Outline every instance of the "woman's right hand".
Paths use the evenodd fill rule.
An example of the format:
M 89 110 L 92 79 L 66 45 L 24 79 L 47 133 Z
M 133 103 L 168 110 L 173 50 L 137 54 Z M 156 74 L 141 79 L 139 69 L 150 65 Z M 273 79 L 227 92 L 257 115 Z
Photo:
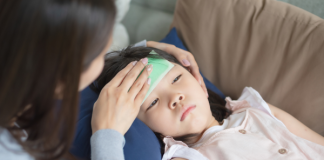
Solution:
M 119 132 L 124 135 L 130 127 L 139 112 L 141 104 L 149 88 L 150 83 L 150 79 L 148 77 L 152 70 L 152 65 L 148 65 L 139 77 L 138 76 L 148 62 L 148 58 L 144 58 L 137 63 L 133 62 L 129 64 L 122 70 L 108 83 L 105 86 L 101 91 L 99 97 L 94 105 L 91 124 L 93 133 L 101 129 L 113 129 Z

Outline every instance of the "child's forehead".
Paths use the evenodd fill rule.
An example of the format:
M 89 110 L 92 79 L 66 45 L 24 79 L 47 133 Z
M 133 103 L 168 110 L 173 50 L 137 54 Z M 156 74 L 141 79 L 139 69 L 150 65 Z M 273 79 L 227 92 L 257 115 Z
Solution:
M 181 66 L 176 63 L 172 62 L 169 63 L 171 63 L 175 66 L 169 70 L 171 71 L 167 72 L 167 73 L 163 78 L 171 76 L 172 74 L 178 71 L 179 71 L 180 67 L 183 68 Z
M 158 84 L 168 73 L 175 65 L 167 60 L 162 58 L 159 58 L 153 57 L 157 55 L 157 53 L 153 51 L 151 51 L 151 53 L 152 57 L 148 57 L 148 65 L 153 65 L 153 69 L 150 74 L 149 76 L 151 83 L 148 90 L 142 103 L 143 104 L 144 102 L 151 93 L 155 88 Z
M 167 77 L 168 77 L 177 71 L 179 71 L 179 67 L 182 67 L 180 66 L 179 65 L 179 64 L 172 62 L 169 63 L 173 65 L 172 66 L 164 75 L 161 79 L 162 80 L 166 78 Z M 153 65 L 153 70 L 157 68 L 154 68 L 154 63 Z
M 174 67 L 170 69 L 170 71 L 165 74 L 165 75 L 152 91 L 152 93 L 155 89 L 156 88 L 162 88 L 162 90 L 164 86 L 165 88 L 165 85 L 171 85 L 173 79 L 177 77 L 175 76 L 179 76 L 177 74 L 181 72 L 182 70 L 181 71 L 182 67 L 184 69 L 183 67 L 175 63 L 171 62 L 172 63 L 174 64 Z
M 169 80 L 173 80 L 175 77 L 174 78 L 175 74 L 176 74 L 180 72 L 181 68 L 183 68 L 183 67 L 175 63 L 171 62 L 169 63 L 173 63 L 175 65 L 169 70 L 170 71 L 166 73 L 164 77 L 160 80 L 152 91 L 151 93 L 158 90 L 160 88 L 164 89 L 162 88 L 166 86 L 164 85 L 168 85 L 170 81 L 170 85 L 172 81 Z M 153 68 L 154 70 L 154 65 Z

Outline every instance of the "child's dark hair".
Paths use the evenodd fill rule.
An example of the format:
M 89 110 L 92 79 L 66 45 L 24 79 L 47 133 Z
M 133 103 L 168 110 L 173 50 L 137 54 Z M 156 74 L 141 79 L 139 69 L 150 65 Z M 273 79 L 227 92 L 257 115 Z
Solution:
M 104 86 L 114 78 L 117 73 L 127 66 L 130 62 L 134 61 L 138 61 L 141 59 L 146 57 L 163 58 L 167 60 L 178 64 L 185 68 L 175 57 L 161 50 L 155 48 L 147 47 L 128 47 L 120 51 L 116 51 L 108 53 L 105 62 L 104 68 L 101 74 L 93 84 L 89 87 L 96 92 L 99 93 Z M 210 107 L 213 115 L 218 122 L 222 122 L 226 118 L 232 113 L 229 109 L 225 108 L 225 100 L 218 95 L 212 91 L 208 89 Z M 201 136 L 200 132 L 199 134 L 190 134 L 178 137 L 174 137 L 175 140 L 181 141 L 185 143 L 190 147 L 195 143 L 197 138 Z M 158 138 L 160 142 L 161 146 L 161 151 L 163 155 L 164 152 L 164 145 L 163 141 L 164 136 L 162 134 L 154 132 Z M 149 54 L 153 49 L 159 56 Z

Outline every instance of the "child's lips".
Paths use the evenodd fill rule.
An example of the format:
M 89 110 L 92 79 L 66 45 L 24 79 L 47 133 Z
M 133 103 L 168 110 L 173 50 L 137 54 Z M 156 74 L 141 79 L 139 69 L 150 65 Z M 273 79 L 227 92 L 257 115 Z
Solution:
M 184 106 L 181 113 L 181 117 L 180 121 L 183 121 L 189 114 L 192 110 L 196 108 L 196 105 L 187 105 L 189 106 Z

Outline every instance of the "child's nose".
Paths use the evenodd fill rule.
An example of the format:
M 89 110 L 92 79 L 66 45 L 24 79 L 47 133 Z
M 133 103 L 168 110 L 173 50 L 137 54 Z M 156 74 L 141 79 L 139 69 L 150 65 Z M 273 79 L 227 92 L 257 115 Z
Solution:
M 172 99 L 171 103 L 169 105 L 171 109 L 172 109 L 176 108 L 179 103 L 186 98 L 185 97 L 183 94 L 176 94 Z

